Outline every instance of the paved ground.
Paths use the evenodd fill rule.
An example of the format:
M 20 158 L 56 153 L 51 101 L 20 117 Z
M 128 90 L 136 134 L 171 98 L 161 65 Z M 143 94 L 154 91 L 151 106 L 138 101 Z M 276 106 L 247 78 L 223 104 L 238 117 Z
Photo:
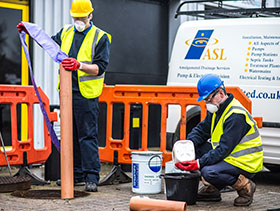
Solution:
M 79 210 L 113 211 L 124 211 L 129 210 L 130 197 L 140 195 L 132 193 L 131 188 L 131 183 L 130 183 L 116 185 L 104 186 L 99 187 L 99 192 L 95 193 L 91 193 L 85 197 L 76 198 L 71 200 L 66 200 L 56 199 L 52 200 L 30 199 L 15 197 L 8 193 L 0 193 L 0 211 L 29 210 L 43 211 L 44 210 L 60 210 L 64 211 L 73 210 Z M 187 210 L 202 211 L 215 210 L 225 210 L 229 211 L 234 210 L 276 210 L 276 209 L 280 210 L 280 173 L 276 174 L 264 170 L 255 177 L 255 181 L 257 185 L 257 189 L 254 197 L 254 201 L 251 206 L 244 208 L 238 208 L 233 206 L 233 199 L 237 196 L 236 192 L 230 192 L 222 193 L 222 201 L 217 203 L 213 203 L 199 202 L 195 205 L 187 206 Z M 50 185 L 40 186 L 32 186 L 32 190 L 60 190 L 52 181 Z M 165 195 L 162 190 L 161 194 L 145 195 L 154 199 L 165 199 Z M 105 176 L 112 166 L 104 165 L 103 164 L 101 177 Z M 7 169 L 0 168 L 0 175 L 8 175 Z M 83 191 L 83 187 L 75 187 L 75 190 Z M 32 170 L 39 172 L 43 169 L 38 168 Z M 129 172 L 128 175 L 132 175 Z

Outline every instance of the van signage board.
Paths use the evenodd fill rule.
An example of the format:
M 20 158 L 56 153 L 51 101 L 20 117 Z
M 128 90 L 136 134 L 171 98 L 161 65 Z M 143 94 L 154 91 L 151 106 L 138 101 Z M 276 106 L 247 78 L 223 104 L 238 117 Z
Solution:
M 183 23 L 179 29 L 173 47 L 171 58 L 169 65 L 169 72 L 167 85 L 178 85 L 195 86 L 200 78 L 204 75 L 210 73 L 218 74 L 224 82 L 225 86 L 239 86 L 248 97 L 253 101 L 252 110 L 254 116 L 262 116 L 264 121 L 275 122 L 280 120 L 280 112 L 276 112 L 280 107 L 280 18 L 248 18 L 244 19 L 225 19 L 213 20 L 191 21 Z

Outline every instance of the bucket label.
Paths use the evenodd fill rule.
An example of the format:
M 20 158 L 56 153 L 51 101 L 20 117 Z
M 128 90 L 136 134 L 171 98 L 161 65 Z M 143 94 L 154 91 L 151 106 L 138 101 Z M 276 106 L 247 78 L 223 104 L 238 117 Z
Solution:
M 133 184 L 133 188 L 139 188 L 139 164 L 137 163 L 133 163 L 132 168 L 132 172 L 133 176 L 132 174 L 133 178 L 132 177 Z
M 145 174 L 144 177 L 144 184 L 149 185 L 154 185 L 160 182 L 160 177 L 157 175 Z
M 150 169 L 154 172 L 159 172 L 161 168 L 161 166 L 150 166 Z
M 161 169 L 161 157 L 157 155 L 153 155 L 155 156 L 151 157 L 148 163 L 149 167 L 151 171 L 156 173 L 160 171 Z

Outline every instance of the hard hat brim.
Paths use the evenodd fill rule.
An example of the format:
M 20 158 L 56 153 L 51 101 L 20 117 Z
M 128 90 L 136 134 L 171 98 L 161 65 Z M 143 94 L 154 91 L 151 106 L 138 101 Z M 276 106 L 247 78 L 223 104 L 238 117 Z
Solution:
M 93 8 L 91 11 L 84 13 L 75 13 L 70 11 L 70 15 L 73 17 L 86 17 L 95 10 Z
M 200 96 L 198 97 L 197 102 L 199 102 L 205 99 L 209 94 L 211 94 L 210 92 L 208 95 Z

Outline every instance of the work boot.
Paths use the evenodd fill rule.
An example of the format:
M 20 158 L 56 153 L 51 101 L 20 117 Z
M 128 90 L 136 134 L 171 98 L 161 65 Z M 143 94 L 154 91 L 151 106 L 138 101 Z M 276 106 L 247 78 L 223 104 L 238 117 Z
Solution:
M 202 182 L 204 185 L 199 191 L 197 195 L 197 201 L 201 201 L 216 202 L 221 201 L 221 195 L 218 189 L 211 184 L 209 183 L 202 177 Z
M 239 196 L 234 200 L 234 206 L 248 206 L 252 203 L 253 199 L 253 195 L 256 189 L 256 186 L 254 182 L 242 175 L 239 175 L 237 182 L 232 186 L 237 192 Z
M 84 178 L 80 178 L 78 179 L 74 179 L 74 186 L 84 186 L 85 184 Z M 59 178 L 56 182 L 57 185 L 60 186 L 61 186 L 61 181 Z
M 96 183 L 92 182 L 86 182 L 85 187 L 85 191 L 90 192 L 98 192 L 97 185 Z

